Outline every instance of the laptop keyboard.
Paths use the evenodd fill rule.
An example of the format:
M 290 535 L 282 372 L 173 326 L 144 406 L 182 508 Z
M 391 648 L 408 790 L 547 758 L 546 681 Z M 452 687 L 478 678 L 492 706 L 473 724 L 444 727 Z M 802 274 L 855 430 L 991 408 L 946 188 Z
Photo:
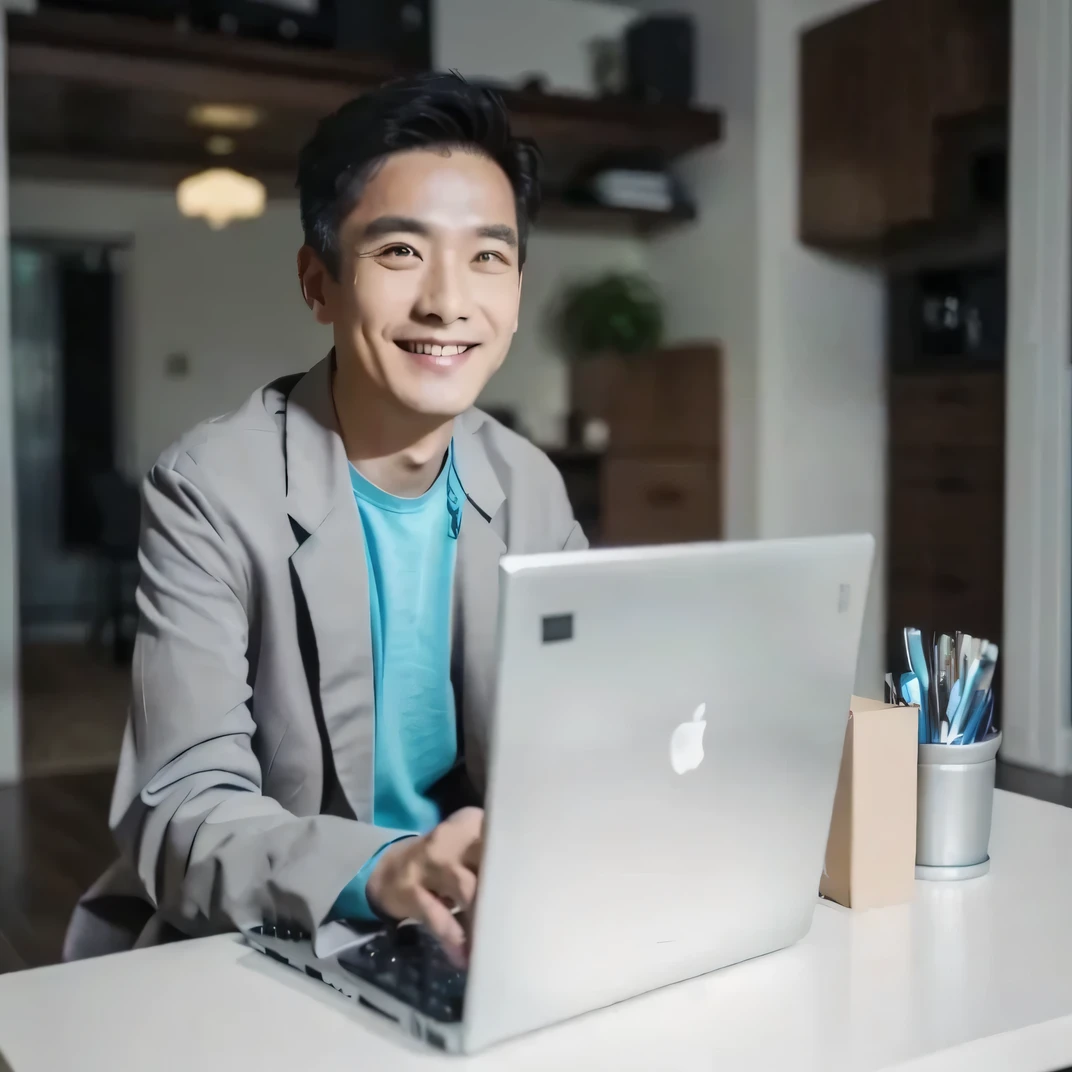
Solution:
M 365 944 L 338 955 L 339 964 L 357 977 L 369 982 L 435 1020 L 444 1023 L 461 1022 L 463 1011 L 466 973 L 455 968 L 447 959 L 434 937 L 418 925 L 404 924 L 372 939 Z

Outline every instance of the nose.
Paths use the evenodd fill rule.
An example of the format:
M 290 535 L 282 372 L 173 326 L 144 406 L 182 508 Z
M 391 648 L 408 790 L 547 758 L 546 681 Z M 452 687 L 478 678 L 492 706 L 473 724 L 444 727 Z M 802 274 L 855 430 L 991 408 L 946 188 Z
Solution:
M 470 298 L 463 269 L 450 258 L 442 257 L 435 260 L 424 274 L 414 313 L 422 322 L 440 325 L 448 325 L 468 319 Z

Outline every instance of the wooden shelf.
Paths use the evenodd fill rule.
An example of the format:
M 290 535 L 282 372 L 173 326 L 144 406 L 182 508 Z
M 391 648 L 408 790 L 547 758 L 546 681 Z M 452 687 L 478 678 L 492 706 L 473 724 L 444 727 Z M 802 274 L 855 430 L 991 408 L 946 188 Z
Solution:
M 668 212 L 620 208 L 592 203 L 570 201 L 551 194 L 547 196 L 540 214 L 538 223 L 541 228 L 562 229 L 591 229 L 605 230 L 617 227 L 634 229 L 643 233 L 648 233 L 696 219 L 696 211 L 687 206 L 677 207 Z
M 191 126 L 186 117 L 192 104 L 214 101 L 252 105 L 263 115 L 256 129 L 235 136 L 236 150 L 227 163 L 265 179 L 271 188 L 292 187 L 297 153 L 320 117 L 399 72 L 377 58 L 279 45 L 186 30 L 137 18 L 48 10 L 31 16 L 9 16 L 9 137 L 15 171 L 47 177 L 60 169 L 86 167 L 106 181 L 112 168 L 129 179 L 132 174 L 167 176 L 218 161 L 205 149 L 206 132 Z M 593 99 L 502 90 L 518 134 L 534 138 L 543 150 L 550 184 L 561 187 L 598 160 L 629 154 L 650 156 L 664 162 L 720 139 L 723 119 L 718 111 L 648 105 L 621 99 Z M 644 226 L 689 215 L 640 213 L 584 206 L 553 206 L 547 214 L 561 221 L 627 222 Z

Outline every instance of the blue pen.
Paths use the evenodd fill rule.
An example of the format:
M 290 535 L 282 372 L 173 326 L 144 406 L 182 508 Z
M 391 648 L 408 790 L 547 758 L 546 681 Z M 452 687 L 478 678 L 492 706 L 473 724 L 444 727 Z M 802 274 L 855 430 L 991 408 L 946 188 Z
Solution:
M 900 696 L 908 705 L 916 705 L 918 709 L 918 743 L 928 743 L 928 729 L 924 712 L 920 702 L 920 692 L 919 683 L 914 673 L 908 671 L 901 674 L 900 681 Z
M 908 627 L 904 632 L 906 648 L 910 664 L 910 668 L 918 682 L 918 693 L 922 719 L 925 726 L 930 727 L 931 723 L 928 719 L 928 709 L 927 700 L 929 695 L 930 679 L 926 657 L 924 651 L 921 631 L 917 628 Z
M 983 651 L 979 660 L 980 669 L 976 682 L 976 689 L 964 721 L 963 743 L 967 744 L 975 740 L 982 726 L 982 722 L 987 710 L 998 653 L 997 645 L 988 643 Z
M 985 724 L 978 738 L 980 740 L 984 740 L 990 735 L 993 728 L 993 720 L 995 705 L 995 701 L 993 692 L 991 692 L 988 698 L 984 719 Z
M 990 693 L 977 689 L 972 702 L 962 735 L 961 743 L 967 745 L 975 742 L 977 733 L 981 729 L 983 719 L 986 713 Z

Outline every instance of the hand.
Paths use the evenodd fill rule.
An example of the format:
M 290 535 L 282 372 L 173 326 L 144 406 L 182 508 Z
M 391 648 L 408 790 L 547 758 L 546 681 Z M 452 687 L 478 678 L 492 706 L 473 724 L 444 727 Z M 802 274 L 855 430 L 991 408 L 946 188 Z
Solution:
M 451 962 L 461 969 L 468 963 L 466 930 L 449 908 L 458 907 L 463 914 L 470 911 L 475 897 L 482 847 L 484 812 L 478 808 L 463 808 L 442 822 L 427 835 L 398 841 L 384 850 L 367 884 L 366 893 L 370 902 L 380 914 L 399 919 L 413 918 L 424 924 L 437 938 Z

